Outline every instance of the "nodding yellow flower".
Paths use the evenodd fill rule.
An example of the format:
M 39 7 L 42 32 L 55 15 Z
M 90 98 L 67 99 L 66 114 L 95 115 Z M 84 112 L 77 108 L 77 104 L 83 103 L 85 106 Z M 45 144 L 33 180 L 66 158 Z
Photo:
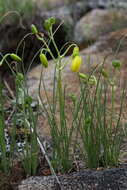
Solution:
M 43 66 L 46 68 L 48 67 L 48 61 L 45 55 L 46 54 L 41 53 L 40 56 L 40 60 Z
M 82 60 L 81 56 L 78 56 L 74 57 L 73 61 L 72 59 L 71 70 L 74 72 L 78 72 L 80 69 L 80 65 L 81 67 Z

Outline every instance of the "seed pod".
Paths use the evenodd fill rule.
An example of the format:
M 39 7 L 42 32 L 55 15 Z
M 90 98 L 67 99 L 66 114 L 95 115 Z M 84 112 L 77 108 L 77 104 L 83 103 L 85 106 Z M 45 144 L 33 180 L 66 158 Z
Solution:
M 31 30 L 33 34 L 38 34 L 38 31 L 35 25 L 33 23 L 31 26 Z
M 17 62 L 21 62 L 22 60 L 19 56 L 13 53 L 10 54 L 10 55 L 13 60 Z
M 112 62 L 112 66 L 116 69 L 120 69 L 120 68 L 122 64 L 120 60 L 113 60 Z
M 77 56 L 79 56 L 79 47 L 77 46 L 78 47 L 74 47 L 73 52 L 72 56 L 73 54 L 73 58 Z
M 77 56 L 72 60 L 71 69 L 73 72 L 78 72 L 80 69 L 80 65 L 81 67 L 82 60 L 81 56 Z
M 48 61 L 45 55 L 46 54 L 41 53 L 40 56 L 40 60 L 43 66 L 46 68 L 48 67 Z

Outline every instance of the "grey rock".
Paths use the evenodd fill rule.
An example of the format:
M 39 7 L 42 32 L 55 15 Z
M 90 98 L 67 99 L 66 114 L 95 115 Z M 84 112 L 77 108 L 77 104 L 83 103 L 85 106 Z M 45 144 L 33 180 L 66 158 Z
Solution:
M 126 164 L 124 167 L 118 168 L 106 169 L 98 171 L 96 170 L 86 170 L 81 172 L 73 173 L 65 175 L 62 175 L 58 177 L 60 181 L 61 187 L 57 184 L 55 177 L 51 176 L 45 177 L 40 177 L 34 176 L 36 177 L 31 177 L 21 182 L 22 183 L 18 186 L 18 190 L 126 190 L 127 188 L 127 171 Z
M 109 9 L 105 10 L 99 9 L 94 9 L 94 10 L 87 14 L 79 20 L 80 21 L 76 24 L 74 34 L 74 38 L 77 43 L 80 44 L 96 41 L 99 37 L 104 35 L 110 32 L 123 28 L 127 26 L 127 11 L 120 9 L 119 11 L 116 9 Z

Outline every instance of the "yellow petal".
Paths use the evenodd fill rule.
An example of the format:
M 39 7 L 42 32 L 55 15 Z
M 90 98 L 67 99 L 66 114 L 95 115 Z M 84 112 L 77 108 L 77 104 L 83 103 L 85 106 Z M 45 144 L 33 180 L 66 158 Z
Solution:
M 71 69 L 73 72 L 78 72 L 80 69 L 80 65 L 81 67 L 82 60 L 81 56 L 77 56 L 72 60 Z

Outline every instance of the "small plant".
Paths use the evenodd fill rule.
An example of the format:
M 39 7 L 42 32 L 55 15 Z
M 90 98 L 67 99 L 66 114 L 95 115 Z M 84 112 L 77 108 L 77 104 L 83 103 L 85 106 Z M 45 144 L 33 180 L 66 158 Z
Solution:
M 54 18 L 50 18 L 45 21 L 44 26 L 48 33 L 50 41 L 52 41 L 53 45 L 56 50 L 57 54 L 57 58 L 54 58 L 53 54 L 49 48 L 48 42 L 36 32 L 34 31 L 38 31 L 32 28 L 33 33 L 35 34 L 37 38 L 43 42 L 44 46 L 41 50 L 40 53 L 40 60 L 42 64 L 42 74 L 40 79 L 40 83 L 39 92 L 40 96 L 39 98 L 41 102 L 42 107 L 44 110 L 46 114 L 49 123 L 50 129 L 53 145 L 53 152 L 52 163 L 55 170 L 60 170 L 58 171 L 64 172 L 68 171 L 72 166 L 72 161 L 70 157 L 70 148 L 72 135 L 74 126 L 70 127 L 70 130 L 68 127 L 68 123 L 66 113 L 66 105 L 65 92 L 66 90 L 62 83 L 62 72 L 64 72 L 64 67 L 65 67 L 67 63 L 64 63 L 63 60 L 69 49 L 73 47 L 78 47 L 74 44 L 71 44 L 63 54 L 61 56 L 60 51 L 59 51 L 55 42 L 53 33 L 52 28 L 53 24 L 55 24 L 55 20 Z M 49 64 L 45 54 L 49 53 L 54 61 L 55 66 L 54 67 L 54 78 L 52 96 L 52 102 L 50 102 L 43 77 L 43 72 L 46 72 L 46 68 L 50 65 Z M 81 60 L 80 56 L 77 56 L 80 58 L 77 60 L 73 60 L 73 64 L 72 67 L 75 71 L 80 68 Z M 42 85 L 45 92 L 45 93 L 48 105 L 48 108 L 46 108 L 45 104 L 42 97 L 41 98 L 40 89 Z M 59 110 L 59 118 L 60 119 L 56 118 L 56 114 L 58 114 L 58 108 Z M 79 64 L 78 68 L 76 67 L 76 63 L 78 60 Z M 79 55 L 79 50 L 78 53 Z
M 35 114 L 31 106 L 33 99 L 28 95 L 28 91 L 25 78 L 23 74 L 19 72 L 18 73 L 19 67 L 20 66 L 16 65 L 22 62 L 22 59 L 17 55 L 13 53 L 9 54 L 6 54 L 2 59 L 0 63 L 0 65 L 4 64 L 6 62 L 11 70 L 15 80 L 15 98 L 13 101 L 13 107 L 14 113 L 12 118 L 13 126 L 12 132 L 11 134 L 10 151 L 7 156 L 6 146 L 5 135 L 4 131 L 6 127 L 5 124 L 4 110 L 4 106 L 3 101 L 4 103 L 4 99 L 2 96 L 2 89 L 0 89 L 1 91 L 0 90 L 1 99 L 0 97 L 1 102 L 0 106 L 1 110 L 0 127 L 1 126 L 0 146 L 1 154 L 1 167 L 3 167 L 4 172 L 9 172 L 11 168 L 13 165 L 13 159 L 17 150 L 16 139 L 16 127 L 18 123 L 19 119 L 24 130 L 24 137 L 25 145 L 23 149 L 22 147 L 22 154 L 20 155 L 19 156 L 22 162 L 26 174 L 31 175 L 35 175 L 36 173 L 37 168 L 38 164 L 38 153 L 39 151 L 37 139 L 37 131 L 36 131 L 38 115 L 38 110 Z M 15 62 L 15 70 L 12 69 L 10 65 L 11 65 L 7 60 L 8 56 L 9 57 Z M 26 134 L 25 132 L 26 129 Z
M 39 149 L 37 139 L 37 129 L 36 131 L 38 116 L 38 110 L 37 113 L 34 113 L 32 108 L 31 105 L 33 101 L 31 97 L 31 96 L 28 95 L 27 88 L 25 84 L 25 78 L 22 73 L 17 73 L 15 79 L 16 77 L 16 82 L 15 80 L 16 86 L 16 102 L 16 110 L 21 113 L 22 113 L 22 124 L 24 128 L 25 130 L 26 128 L 26 132 L 24 135 L 25 145 L 22 152 L 22 163 L 25 171 L 27 175 L 35 175 L 36 173 L 37 168 L 38 164 L 38 155 Z M 20 106 L 20 109 L 17 108 Z
M 3 93 L 3 88 L 1 84 L 0 85 L 0 169 L 6 173 L 10 172 L 9 171 L 11 166 L 9 157 L 7 155 L 6 145 L 5 130 L 5 125 L 6 127 L 5 121 L 4 106 L 4 99 L 3 95 L 2 91 Z
M 81 91 L 82 103 L 83 105 L 81 109 L 81 113 L 79 114 L 78 119 L 81 120 L 79 128 L 80 135 L 83 143 L 83 148 L 84 156 L 87 162 L 87 166 L 90 168 L 96 168 L 100 166 L 104 167 L 113 166 L 117 166 L 119 162 L 119 156 L 124 132 L 120 122 L 121 121 L 123 106 L 125 95 L 125 85 L 123 88 L 120 99 L 120 104 L 119 111 L 115 112 L 116 96 L 117 91 L 116 86 L 118 81 L 115 82 L 115 78 L 111 79 L 109 78 L 108 73 L 104 70 L 103 66 L 100 66 L 99 70 L 101 70 L 100 75 L 99 73 L 98 79 L 94 78 L 95 82 L 91 88 L 91 83 L 89 83 L 91 76 L 87 76 L 83 74 L 79 75 L 81 79 Z M 121 66 L 121 61 L 115 60 L 111 63 L 114 68 L 114 74 Z

